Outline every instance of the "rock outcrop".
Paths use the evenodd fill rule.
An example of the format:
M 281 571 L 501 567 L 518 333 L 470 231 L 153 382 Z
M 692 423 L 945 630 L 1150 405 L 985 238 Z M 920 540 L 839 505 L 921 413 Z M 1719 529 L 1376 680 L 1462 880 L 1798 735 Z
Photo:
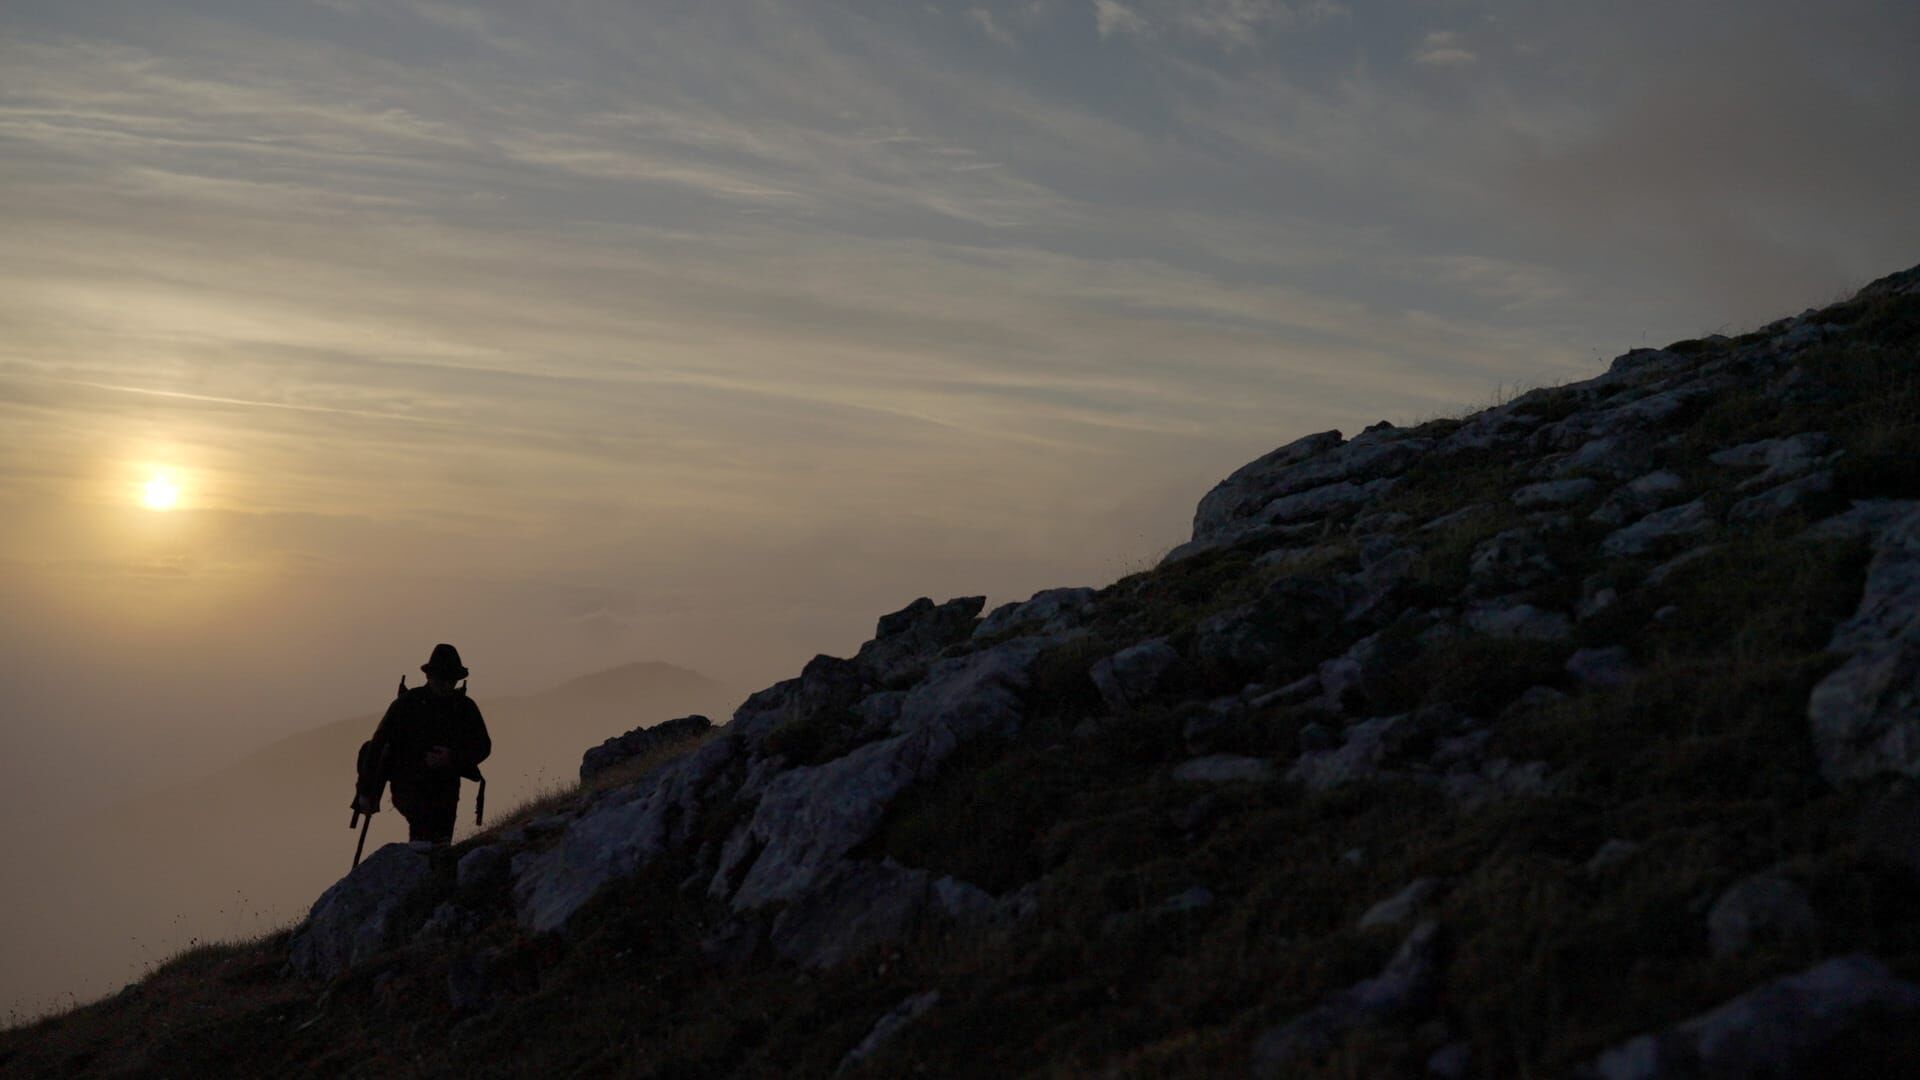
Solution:
M 429 844 L 388 843 L 361 861 L 353 871 L 321 895 L 292 941 L 290 960 L 295 971 L 307 978 L 330 978 L 398 944 L 410 928 L 401 924 L 410 900 L 425 885 L 431 873 Z
M 699 738 L 712 728 L 711 719 L 701 715 L 690 715 L 650 726 L 638 727 L 584 752 L 578 778 L 584 783 L 622 763 L 640 758 L 661 747 L 685 740 Z
M 967 1012 L 967 996 L 993 973 L 936 980 L 897 953 L 953 933 L 1008 967 L 1040 954 L 1028 976 L 1098 965 L 1108 950 L 1140 950 L 1151 979 L 1231 955 L 1284 991 L 1236 970 L 1232 1001 L 1207 988 L 1130 1001 L 1132 970 L 1073 985 L 1071 1005 L 1151 1025 L 1181 1001 L 1216 1028 L 1196 1041 L 1259 1075 L 1292 1075 L 1331 1058 L 1349 1070 L 1467 1075 L 1587 1070 L 1604 1077 L 1787 1074 L 1862 1022 L 1920 1011 L 1920 991 L 1868 954 L 1845 955 L 1784 976 L 1836 942 L 1911 942 L 1920 922 L 1890 911 L 1912 886 L 1913 782 L 1920 779 L 1920 507 L 1899 455 L 1876 450 L 1828 408 L 1852 390 L 1802 362 L 1852 330 L 1811 314 L 1743 335 L 1625 353 L 1600 377 L 1534 391 L 1464 419 L 1298 437 L 1237 471 L 1199 500 L 1190 537 L 1155 570 L 1104 588 L 1052 588 L 984 612 L 985 598 L 920 599 L 884 616 L 852 657 L 816 656 L 795 676 L 750 696 L 722 727 L 695 716 L 629 732 L 587 752 L 577 796 L 474 847 L 452 869 L 416 847 L 388 846 L 323 896 L 291 945 L 297 972 L 326 979 L 393 948 L 461 950 L 443 971 L 457 1013 L 495 1008 L 511 950 L 464 948 L 489 918 L 554 950 L 594 933 L 623 881 L 688 904 L 702 961 L 723 974 L 781 964 L 795 980 L 849 980 L 869 969 L 898 980 L 841 996 L 863 1009 L 816 1066 L 888 1070 L 939 1029 L 1009 1012 Z M 1607 918 L 1607 940 L 1644 946 L 1632 983 L 1606 982 L 1641 1019 L 1588 1032 L 1651 1031 L 1607 1049 L 1538 1030 L 1488 1037 L 1487 1016 L 1537 1022 L 1488 981 L 1537 978 L 1506 935 L 1527 935 L 1526 955 L 1585 961 L 1566 934 Z M 1747 989 L 1708 1013 L 1649 1005 L 1662 980 Z M 1077 1071 L 1150 1071 L 1188 1035 L 1162 1027 L 1151 1047 L 1066 1066 Z M 1858 811 L 1862 871 L 1839 887 L 1818 877 L 1857 854 L 1830 833 Z M 1791 587 L 1805 593 L 1749 626 L 1735 608 Z M 1829 933 L 1866 909 L 1898 932 Z M 1062 1045 L 1112 1048 L 1116 1035 L 1079 1031 Z M 1379 970 L 1388 933 L 1405 939 Z M 1726 811 L 1703 826 L 1700 803 Z

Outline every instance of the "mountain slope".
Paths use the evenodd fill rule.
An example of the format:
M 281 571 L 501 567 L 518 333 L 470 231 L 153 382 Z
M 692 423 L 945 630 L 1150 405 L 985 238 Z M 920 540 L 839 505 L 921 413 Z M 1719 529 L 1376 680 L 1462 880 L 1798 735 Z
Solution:
M 143 959 L 150 962 L 190 943 L 258 931 L 295 919 L 349 863 L 356 836 L 346 828 L 357 747 L 374 731 L 377 713 L 317 727 L 273 742 L 232 765 L 175 788 L 136 798 L 104 811 L 59 837 L 59 844 L 33 860 L 34 871 L 12 884 L 14 908 L 41 928 L 20 949 L 44 961 L 5 974 L 7 999 L 57 991 L 104 992 L 125 983 Z M 496 746 L 487 766 L 489 807 L 494 816 L 547 790 L 572 785 L 584 747 L 636 726 L 733 704 L 738 696 L 696 672 L 666 664 L 641 662 L 591 674 L 531 695 L 492 697 L 475 688 Z M 391 811 L 375 816 L 367 850 L 405 836 L 404 820 Z M 474 784 L 463 789 L 460 834 L 471 833 Z
M 1193 540 L 1156 569 L 1096 590 L 1053 590 L 981 618 L 977 597 L 888 614 L 855 658 L 818 657 L 797 677 L 750 697 L 726 727 L 627 783 L 559 800 L 546 815 L 434 853 L 392 845 L 323 896 L 298 932 L 188 954 L 126 995 L 0 1038 L 0 1067 L 255 1073 L 929 1074 L 1316 1075 L 1882 1075 L 1920 1050 L 1920 855 L 1920 715 L 1920 268 L 1877 282 L 1849 301 L 1744 334 L 1627 353 L 1595 380 L 1537 391 L 1460 420 L 1307 436 L 1243 468 L 1200 501 Z

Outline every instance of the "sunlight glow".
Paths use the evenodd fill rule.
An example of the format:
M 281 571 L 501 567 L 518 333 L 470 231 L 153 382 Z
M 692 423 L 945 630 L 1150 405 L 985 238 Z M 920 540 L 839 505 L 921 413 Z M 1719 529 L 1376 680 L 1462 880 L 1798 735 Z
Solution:
M 179 487 L 163 474 L 157 474 L 144 487 L 142 501 L 144 506 L 150 509 L 160 511 L 170 510 L 176 506 L 179 495 Z

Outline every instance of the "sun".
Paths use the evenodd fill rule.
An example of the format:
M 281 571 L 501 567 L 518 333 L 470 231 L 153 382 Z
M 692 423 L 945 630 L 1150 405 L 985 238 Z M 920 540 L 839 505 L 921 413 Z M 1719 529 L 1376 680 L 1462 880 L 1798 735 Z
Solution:
M 177 504 L 179 496 L 179 487 L 163 474 L 156 474 L 143 488 L 142 504 L 147 508 L 158 511 L 172 510 Z

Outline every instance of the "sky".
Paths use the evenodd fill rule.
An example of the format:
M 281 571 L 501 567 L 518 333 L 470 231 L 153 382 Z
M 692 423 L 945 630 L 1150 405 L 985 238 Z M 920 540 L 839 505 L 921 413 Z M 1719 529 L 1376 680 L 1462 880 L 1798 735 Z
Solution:
M 792 674 L 815 652 L 850 653 L 882 614 L 921 595 L 1020 598 L 1049 585 L 1110 583 L 1186 537 L 1194 501 L 1239 464 L 1303 433 L 1453 415 L 1512 390 L 1592 375 L 1624 349 L 1763 324 L 1920 260 L 1920 8 L 1899 4 L 1036 0 L 930 3 L 354 0 L 8 1 L 0 30 L 0 816 L 27 826 L 206 770 L 287 732 L 376 709 L 441 639 L 460 645 L 480 700 L 634 660 L 667 660 L 749 689 Z M 169 510 L 142 503 L 156 477 L 178 493 Z

